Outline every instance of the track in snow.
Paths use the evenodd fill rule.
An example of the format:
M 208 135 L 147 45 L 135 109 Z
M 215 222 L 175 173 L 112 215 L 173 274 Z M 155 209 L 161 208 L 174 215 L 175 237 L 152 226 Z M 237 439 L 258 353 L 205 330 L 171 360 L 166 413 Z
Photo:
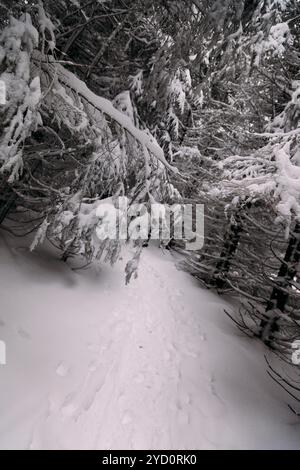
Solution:
M 49 260 L 47 252 L 32 255 L 15 248 L 11 253 L 5 252 L 7 285 L 10 277 L 18 284 L 23 308 L 21 313 L 15 299 L 7 297 L 8 310 L 15 309 L 12 315 L 3 315 L 0 337 L 6 337 L 8 350 L 13 348 L 14 354 L 5 369 L 1 369 L 4 387 L 0 410 L 4 417 L 0 425 L 0 448 L 58 449 L 170 449 L 296 447 L 300 432 L 291 425 L 296 420 L 288 412 L 284 403 L 279 403 L 277 390 L 265 375 L 261 350 L 253 354 L 253 343 L 238 336 L 233 326 L 222 314 L 224 303 L 209 292 L 202 291 L 188 274 L 177 271 L 171 255 L 150 247 L 143 252 L 138 278 L 126 287 L 124 281 L 123 265 L 113 269 L 103 268 L 98 275 L 93 270 L 74 273 L 57 261 Z M 11 262 L 19 264 L 18 276 Z M 38 277 L 43 275 L 47 277 L 44 283 Z M 282 432 L 287 436 L 282 442 Z
M 49 410 L 35 428 L 29 448 L 40 448 L 48 445 L 47 436 L 56 434 L 64 436 L 77 434 L 83 423 L 92 423 L 88 430 L 85 447 L 92 448 L 173 448 L 182 447 L 186 428 L 199 426 L 198 418 L 205 423 L 205 410 L 201 410 L 196 388 L 190 388 L 193 383 L 188 385 L 185 381 L 187 364 L 199 377 L 201 346 L 207 335 L 190 318 L 184 306 L 182 289 L 178 291 L 178 285 L 169 278 L 156 267 L 158 253 L 154 253 L 154 263 L 149 263 L 149 255 L 142 260 L 139 278 L 128 287 L 124 287 L 119 295 L 115 293 L 117 306 L 111 311 L 111 317 L 107 325 L 99 324 L 99 342 L 94 342 L 87 347 L 93 352 L 88 368 L 78 388 L 67 393 L 59 405 L 55 404 L 51 407 L 51 396 L 49 396 Z M 214 407 L 221 413 L 222 407 L 220 400 L 213 391 L 211 374 L 204 371 L 200 373 L 206 386 L 208 399 L 214 403 Z M 214 447 L 208 436 L 202 435 L 200 443 L 196 435 L 192 437 L 189 429 L 187 445 L 209 447 Z M 195 417 L 195 406 L 198 410 Z

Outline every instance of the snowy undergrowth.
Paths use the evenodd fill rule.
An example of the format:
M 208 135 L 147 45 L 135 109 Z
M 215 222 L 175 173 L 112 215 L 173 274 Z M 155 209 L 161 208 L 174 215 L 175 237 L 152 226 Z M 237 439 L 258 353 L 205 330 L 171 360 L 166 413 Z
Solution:
M 1 284 L 0 338 L 7 344 L 7 366 L 0 366 L 0 448 L 5 449 L 15 448 L 38 449 L 121 449 L 282 448 L 300 448 L 300 422 L 286 407 L 286 398 L 265 373 L 262 347 L 241 336 L 223 313 L 224 301 L 207 291 L 202 290 L 188 274 L 178 271 L 170 254 L 161 252 L 155 247 L 146 248 L 142 255 L 138 279 L 125 287 L 124 276 L 125 259 L 113 267 L 103 266 L 100 271 L 94 269 L 74 271 L 57 259 L 52 251 L 43 247 L 32 253 L 15 241 L 1 236 L 0 254 L 1 258 L 0 272 Z

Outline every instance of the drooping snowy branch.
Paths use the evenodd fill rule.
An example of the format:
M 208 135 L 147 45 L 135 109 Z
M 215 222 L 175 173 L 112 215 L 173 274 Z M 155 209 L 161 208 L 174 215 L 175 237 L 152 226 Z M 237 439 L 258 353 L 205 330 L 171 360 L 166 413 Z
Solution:
M 108 116 L 116 122 L 123 128 L 131 134 L 141 145 L 146 147 L 150 153 L 154 155 L 166 168 L 176 173 L 178 170 L 167 162 L 164 156 L 164 152 L 158 144 L 154 137 L 147 132 L 137 128 L 129 117 L 114 107 L 111 101 L 105 98 L 98 96 L 89 89 L 86 84 L 71 72 L 55 62 L 52 57 L 48 57 L 49 63 L 53 66 L 54 63 L 53 76 L 57 74 L 58 80 L 92 106 L 102 113 Z M 47 65 L 43 67 L 49 67 L 48 63 Z

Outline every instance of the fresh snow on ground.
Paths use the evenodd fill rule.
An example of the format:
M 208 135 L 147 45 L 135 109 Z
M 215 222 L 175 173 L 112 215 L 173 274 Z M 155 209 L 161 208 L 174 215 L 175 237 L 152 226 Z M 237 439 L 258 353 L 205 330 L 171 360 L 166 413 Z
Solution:
M 104 266 L 98 271 L 94 268 L 74 271 L 45 247 L 31 253 L 23 244 L 0 235 L 0 290 L 1 300 L 0 323 L 0 339 L 7 343 L 7 366 L 0 366 L 0 449 L 187 449 L 300 448 L 300 420 L 288 410 L 286 396 L 266 374 L 262 347 L 239 333 L 231 322 L 223 313 L 224 301 L 208 291 L 200 289 L 196 281 L 187 274 L 177 270 L 172 255 L 153 247 L 146 248 L 142 255 L 138 278 L 125 287 L 124 260 L 114 267 Z

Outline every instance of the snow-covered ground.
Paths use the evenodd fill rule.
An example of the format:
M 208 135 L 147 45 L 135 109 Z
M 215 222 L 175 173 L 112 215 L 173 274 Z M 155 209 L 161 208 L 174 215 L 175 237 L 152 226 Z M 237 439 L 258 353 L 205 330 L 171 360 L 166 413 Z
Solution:
M 15 241 L 0 236 L 0 306 L 0 339 L 7 343 L 7 366 L 0 366 L 0 448 L 5 449 L 139 449 L 300 448 L 300 420 L 290 412 L 286 404 L 287 398 L 266 374 L 262 347 L 241 335 L 223 313 L 224 301 L 207 291 L 200 289 L 195 280 L 176 269 L 171 255 L 153 247 L 145 248 L 141 261 L 138 279 L 124 286 L 124 261 L 113 267 L 103 266 L 99 272 L 94 269 L 73 271 L 43 247 L 32 253 Z

